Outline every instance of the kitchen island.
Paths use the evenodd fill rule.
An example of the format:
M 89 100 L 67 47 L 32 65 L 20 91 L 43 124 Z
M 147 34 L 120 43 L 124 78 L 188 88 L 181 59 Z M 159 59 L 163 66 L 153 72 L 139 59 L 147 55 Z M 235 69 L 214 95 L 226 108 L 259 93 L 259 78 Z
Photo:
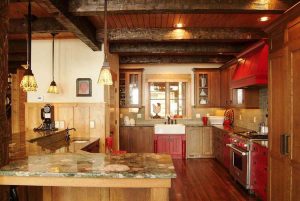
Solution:
M 69 149 L 65 147 L 64 149 L 60 148 L 60 153 L 38 153 L 30 154 L 22 160 L 16 160 L 12 161 L 7 165 L 0 169 L 0 185 L 33 186 L 42 186 L 43 201 L 74 200 L 87 200 L 91 201 L 95 200 L 108 201 L 132 201 L 136 200 L 151 201 L 165 201 L 169 200 L 169 189 L 171 186 L 171 179 L 176 177 L 174 167 L 170 156 L 163 154 L 144 153 L 134 154 L 136 153 L 115 155 L 96 153 L 90 153 L 77 149 Z M 49 148 L 51 144 L 55 147 L 58 142 L 62 143 L 60 140 L 47 145 Z M 40 146 L 36 140 L 31 146 Z

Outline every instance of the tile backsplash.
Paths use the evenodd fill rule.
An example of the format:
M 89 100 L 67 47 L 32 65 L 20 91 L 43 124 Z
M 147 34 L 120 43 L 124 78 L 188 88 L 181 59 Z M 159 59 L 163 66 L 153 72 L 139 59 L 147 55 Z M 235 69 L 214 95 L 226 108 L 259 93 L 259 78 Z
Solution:
M 254 130 L 258 130 L 260 122 L 265 122 L 267 125 L 267 120 L 266 116 L 268 112 L 268 98 L 267 88 L 262 88 L 259 92 L 260 95 L 259 100 L 260 109 L 234 109 L 234 125 Z M 223 116 L 225 110 L 220 108 L 197 108 L 193 107 L 192 110 L 190 119 L 181 119 L 176 122 L 181 123 L 197 123 L 201 122 L 201 117 L 207 115 L 213 116 L 214 115 L 219 116 Z M 138 110 L 138 113 L 129 112 L 129 108 L 120 108 L 120 114 L 121 124 L 123 124 L 123 119 L 126 115 L 127 117 L 135 119 L 136 124 L 148 124 L 163 123 L 167 120 L 163 119 L 145 119 L 145 108 L 143 107 Z M 140 118 L 137 118 L 139 114 Z

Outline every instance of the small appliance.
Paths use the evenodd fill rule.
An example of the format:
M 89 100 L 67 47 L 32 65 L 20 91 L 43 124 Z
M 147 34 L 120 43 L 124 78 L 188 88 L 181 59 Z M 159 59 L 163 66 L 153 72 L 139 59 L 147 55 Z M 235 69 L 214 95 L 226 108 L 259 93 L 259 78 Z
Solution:
M 49 104 L 46 104 L 41 110 L 41 118 L 43 122 L 39 127 L 34 129 L 34 131 L 42 131 L 57 130 L 57 128 L 55 128 L 54 113 L 54 106 Z

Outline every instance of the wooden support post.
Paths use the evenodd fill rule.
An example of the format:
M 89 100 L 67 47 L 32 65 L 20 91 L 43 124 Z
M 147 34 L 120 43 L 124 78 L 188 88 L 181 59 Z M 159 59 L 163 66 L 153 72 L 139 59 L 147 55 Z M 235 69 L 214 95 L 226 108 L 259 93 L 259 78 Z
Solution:
M 8 31 L 8 25 L 9 21 L 8 16 L 8 6 L 9 0 L 1 0 L 0 3 L 0 59 L 0 167 L 8 162 L 8 125 L 6 115 L 6 108 L 5 104 L 6 96 L 7 85 L 8 65 L 8 41 L 7 37 Z M 0 187 L 0 201 L 4 201 L 8 200 L 7 196 L 8 190 L 6 187 Z

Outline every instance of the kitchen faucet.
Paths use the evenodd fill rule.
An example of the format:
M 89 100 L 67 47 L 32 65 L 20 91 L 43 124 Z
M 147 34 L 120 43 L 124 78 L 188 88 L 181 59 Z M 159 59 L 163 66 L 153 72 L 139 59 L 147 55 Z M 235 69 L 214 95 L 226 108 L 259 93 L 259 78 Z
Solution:
M 65 140 L 68 142 L 70 139 L 70 135 L 69 131 L 72 130 L 76 131 L 76 129 L 74 128 L 70 128 L 70 130 L 67 126 L 66 131 L 66 135 Z

